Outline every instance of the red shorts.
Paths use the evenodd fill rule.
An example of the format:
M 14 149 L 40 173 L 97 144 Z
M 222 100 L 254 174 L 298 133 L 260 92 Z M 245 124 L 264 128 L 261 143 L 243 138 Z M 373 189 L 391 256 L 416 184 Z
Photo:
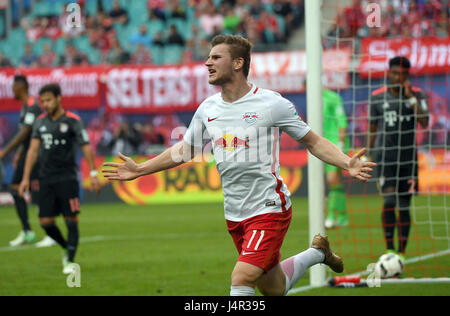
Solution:
M 292 207 L 285 212 L 279 213 L 272 213 L 254 216 L 241 222 L 237 222 L 227 221 L 228 230 L 232 237 L 239 254 L 238 261 L 246 262 L 261 268 L 266 272 L 270 271 L 274 267 L 278 264 L 281 257 L 280 249 L 291 221 L 292 213 Z

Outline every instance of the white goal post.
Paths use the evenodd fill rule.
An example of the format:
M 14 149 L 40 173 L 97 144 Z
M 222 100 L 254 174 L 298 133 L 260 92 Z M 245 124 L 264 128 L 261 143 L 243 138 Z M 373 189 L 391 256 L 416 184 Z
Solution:
M 323 135 L 322 94 L 322 53 L 321 30 L 321 0 L 306 0 L 305 5 L 306 52 L 307 58 L 307 117 L 308 124 L 318 135 Z M 320 160 L 308 153 L 308 189 L 309 221 L 309 237 L 311 243 L 314 236 L 319 233 L 325 235 L 324 220 L 324 205 L 325 185 L 323 176 L 312 176 L 314 175 L 324 175 L 324 165 Z M 310 270 L 310 286 L 322 286 L 326 284 L 326 269 L 324 265 L 315 265 Z

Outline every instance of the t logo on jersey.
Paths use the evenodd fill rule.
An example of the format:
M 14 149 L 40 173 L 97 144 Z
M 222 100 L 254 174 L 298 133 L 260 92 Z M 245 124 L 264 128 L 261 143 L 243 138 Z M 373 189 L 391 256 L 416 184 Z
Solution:
M 50 149 L 53 143 L 53 138 L 52 134 L 48 134 L 42 134 L 41 136 L 43 143 L 45 149 Z
M 389 127 L 394 127 L 396 122 L 397 122 L 397 112 L 395 111 L 387 111 L 385 112 L 384 113 L 384 119 Z
M 249 143 L 249 139 L 247 136 L 245 140 L 244 140 L 237 137 L 231 134 L 225 134 L 224 136 L 216 140 L 214 143 L 215 146 L 221 147 L 229 151 L 233 151 L 239 148 L 249 148 L 248 141 Z

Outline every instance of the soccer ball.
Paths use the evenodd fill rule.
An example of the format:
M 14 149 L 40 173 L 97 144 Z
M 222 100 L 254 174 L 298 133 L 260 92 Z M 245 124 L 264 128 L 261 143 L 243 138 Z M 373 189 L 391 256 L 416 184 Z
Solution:
M 381 256 L 375 266 L 375 274 L 381 278 L 385 279 L 388 278 L 396 277 L 400 276 L 403 272 L 405 264 L 403 260 L 396 254 L 391 253 L 389 254 L 385 254 Z

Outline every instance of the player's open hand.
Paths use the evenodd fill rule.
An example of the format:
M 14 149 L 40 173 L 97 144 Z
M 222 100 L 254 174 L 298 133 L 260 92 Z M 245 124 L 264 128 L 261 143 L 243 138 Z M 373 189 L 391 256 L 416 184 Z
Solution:
M 119 158 L 125 162 L 123 163 L 104 163 L 103 166 L 106 167 L 112 167 L 112 169 L 102 169 L 102 172 L 105 178 L 109 180 L 133 180 L 139 176 L 138 170 L 138 166 L 131 158 L 124 155 L 119 152 L 118 155 Z
M 363 148 L 363 149 L 354 155 L 351 159 L 349 163 L 349 168 L 348 170 L 351 176 L 356 178 L 364 182 L 366 182 L 372 177 L 369 173 L 373 171 L 374 170 L 370 167 L 374 167 L 377 165 L 374 163 L 369 161 L 365 161 L 361 160 L 361 156 L 362 157 L 366 154 L 367 150 L 367 149 Z

